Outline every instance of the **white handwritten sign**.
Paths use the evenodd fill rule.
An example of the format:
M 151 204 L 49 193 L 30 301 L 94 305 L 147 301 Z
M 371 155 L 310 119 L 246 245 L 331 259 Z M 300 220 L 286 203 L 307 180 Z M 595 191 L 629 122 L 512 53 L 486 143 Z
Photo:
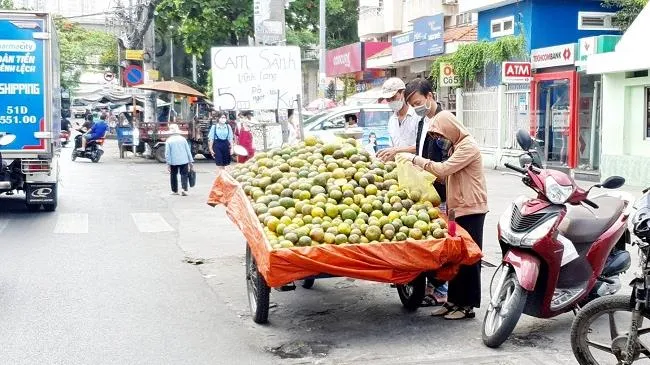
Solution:
M 297 95 L 302 92 L 300 48 L 293 46 L 270 46 L 266 47 L 212 47 L 212 69 L 214 107 L 223 110 L 258 110 L 291 109 L 297 107 Z

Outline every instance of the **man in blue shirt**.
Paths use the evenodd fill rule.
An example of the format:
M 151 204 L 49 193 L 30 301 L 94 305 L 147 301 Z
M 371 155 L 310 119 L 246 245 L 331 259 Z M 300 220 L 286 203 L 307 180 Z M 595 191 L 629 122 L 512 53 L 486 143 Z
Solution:
M 108 129 L 108 125 L 106 122 L 107 115 L 103 112 L 99 121 L 95 123 L 89 131 L 82 136 L 82 145 L 81 150 L 85 150 L 87 142 L 99 139 L 104 138 L 105 135 Z

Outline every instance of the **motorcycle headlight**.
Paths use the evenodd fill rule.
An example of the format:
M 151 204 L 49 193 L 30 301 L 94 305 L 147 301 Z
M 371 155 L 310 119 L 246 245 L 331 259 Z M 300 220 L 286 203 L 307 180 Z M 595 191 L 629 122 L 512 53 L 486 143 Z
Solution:
M 569 198 L 573 192 L 573 186 L 563 186 L 558 183 L 552 176 L 548 176 L 545 180 L 545 194 L 551 203 L 556 204 L 564 204 Z
M 525 247 L 532 247 L 537 242 L 545 237 L 551 230 L 555 224 L 559 216 L 560 215 L 554 215 L 530 231 L 524 232 L 513 232 L 510 227 L 510 223 L 506 226 L 500 226 L 501 237 L 504 241 L 506 243 L 512 246 Z

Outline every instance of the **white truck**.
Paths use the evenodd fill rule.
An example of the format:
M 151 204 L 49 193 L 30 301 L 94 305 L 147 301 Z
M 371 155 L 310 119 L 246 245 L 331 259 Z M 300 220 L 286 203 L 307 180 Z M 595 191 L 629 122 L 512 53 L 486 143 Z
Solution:
M 32 211 L 40 210 L 41 206 L 47 211 L 54 211 L 57 206 L 57 189 L 59 178 L 59 166 L 58 162 L 61 146 L 59 135 L 61 127 L 61 92 L 58 42 L 52 16 L 46 13 L 0 10 L 0 194 L 12 195 L 19 192 L 25 192 L 27 208 Z

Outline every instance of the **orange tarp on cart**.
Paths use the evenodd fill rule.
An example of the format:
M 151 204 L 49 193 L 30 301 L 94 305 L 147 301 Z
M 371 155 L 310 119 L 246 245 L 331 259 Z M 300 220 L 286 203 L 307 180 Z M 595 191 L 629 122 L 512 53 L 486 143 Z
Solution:
M 209 195 L 208 204 L 212 206 L 220 204 L 226 206 L 226 212 L 233 223 L 237 225 L 247 241 L 260 272 L 271 287 L 278 287 L 311 276 L 323 274 L 390 283 L 404 284 L 414 280 L 421 272 L 434 271 L 440 280 L 449 280 L 455 276 L 460 265 L 469 265 L 478 262 L 482 256 L 481 251 L 464 229 L 459 229 L 459 237 L 429 240 L 395 242 L 374 244 L 331 245 L 285 248 L 273 250 L 270 246 L 251 202 L 238 182 L 226 172 L 220 172 L 216 178 Z

